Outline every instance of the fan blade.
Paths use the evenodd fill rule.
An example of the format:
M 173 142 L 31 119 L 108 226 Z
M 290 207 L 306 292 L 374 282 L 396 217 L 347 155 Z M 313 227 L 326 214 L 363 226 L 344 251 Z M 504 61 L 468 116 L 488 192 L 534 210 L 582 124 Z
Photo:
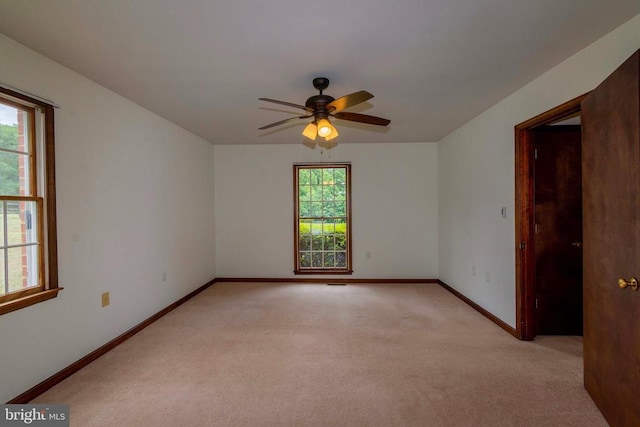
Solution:
M 327 105 L 327 109 L 331 111 L 339 111 L 361 103 L 373 98 L 372 94 L 366 91 L 360 91 L 336 99 L 328 104 Z
M 285 119 L 259 128 L 259 130 L 262 130 L 277 126 L 281 124 L 283 124 L 292 120 L 299 119 L 303 119 L 313 117 L 312 115 L 308 116 L 298 116 Z
M 375 125 L 386 126 L 390 124 L 390 120 L 378 117 L 367 115 L 355 113 L 345 112 L 340 112 L 333 115 L 338 119 L 358 122 Z
M 302 109 L 309 112 L 313 112 L 313 109 L 312 109 L 308 107 L 284 101 L 282 101 L 266 98 L 259 98 L 259 100 L 275 103 L 292 107 Z

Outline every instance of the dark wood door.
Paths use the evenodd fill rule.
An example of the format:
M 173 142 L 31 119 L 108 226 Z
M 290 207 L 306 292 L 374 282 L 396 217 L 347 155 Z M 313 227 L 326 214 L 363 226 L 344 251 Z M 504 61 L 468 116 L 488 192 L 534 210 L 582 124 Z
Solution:
M 534 177 L 535 197 L 535 276 L 536 290 L 535 295 L 536 333 L 550 335 L 582 335 L 583 320 L 582 275 L 582 186 L 581 129 L 580 125 L 561 126 L 544 126 L 533 130 L 535 156 Z
M 640 89 L 639 78 L 640 58 L 637 52 L 582 101 L 583 161 L 584 318 L 584 380 L 586 388 L 611 426 L 640 426 L 640 292 L 635 292 L 629 287 L 620 289 L 618 279 L 640 278 Z

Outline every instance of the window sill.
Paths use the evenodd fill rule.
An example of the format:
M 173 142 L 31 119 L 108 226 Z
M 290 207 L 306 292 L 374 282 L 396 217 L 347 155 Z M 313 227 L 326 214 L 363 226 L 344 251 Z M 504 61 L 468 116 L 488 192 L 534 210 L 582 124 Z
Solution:
M 306 270 L 294 270 L 294 274 L 299 275 L 349 275 L 353 274 L 353 270 L 332 270 L 322 269 L 314 270 L 308 269 L 310 270 L 304 269 Z
M 58 292 L 65 288 L 56 288 L 54 289 L 47 290 L 26 296 L 5 302 L 0 304 L 0 315 L 1 315 L 20 309 L 57 297 Z

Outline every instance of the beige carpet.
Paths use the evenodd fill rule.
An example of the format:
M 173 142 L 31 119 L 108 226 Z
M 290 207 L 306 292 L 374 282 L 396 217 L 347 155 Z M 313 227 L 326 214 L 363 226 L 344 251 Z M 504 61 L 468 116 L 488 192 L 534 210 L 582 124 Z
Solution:
M 607 426 L 582 385 L 581 337 L 541 337 L 534 342 L 518 341 L 437 285 L 350 285 L 343 287 L 320 285 L 218 283 L 40 397 L 33 402 L 71 404 L 71 425 L 78 426 Z

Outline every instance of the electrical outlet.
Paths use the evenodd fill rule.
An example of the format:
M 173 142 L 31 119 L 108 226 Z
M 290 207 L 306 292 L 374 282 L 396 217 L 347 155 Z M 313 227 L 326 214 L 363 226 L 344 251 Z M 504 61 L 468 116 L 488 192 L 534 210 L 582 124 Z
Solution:
M 109 305 L 110 303 L 110 301 L 109 292 L 105 292 L 101 294 L 102 302 L 102 307 L 105 307 Z

